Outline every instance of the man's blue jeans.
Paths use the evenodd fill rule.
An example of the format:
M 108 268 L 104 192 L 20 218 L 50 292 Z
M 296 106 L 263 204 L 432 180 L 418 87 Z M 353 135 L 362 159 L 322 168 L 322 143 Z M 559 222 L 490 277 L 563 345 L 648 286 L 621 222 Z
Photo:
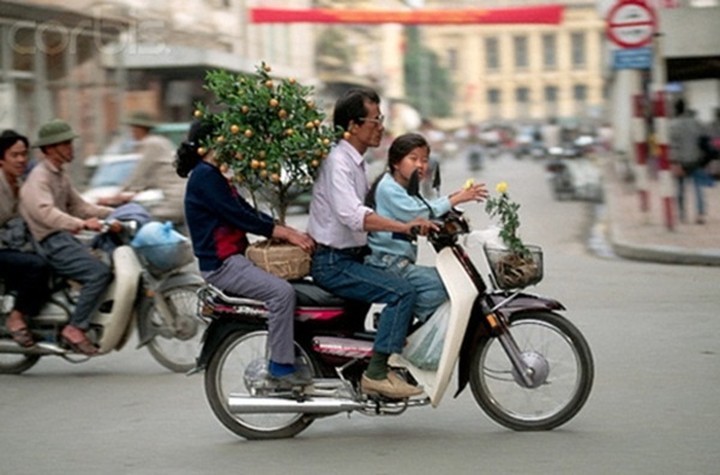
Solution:
M 380 315 L 377 333 L 374 344 L 374 351 L 389 354 L 402 352 L 416 301 L 416 293 L 412 285 L 404 279 L 384 270 L 364 264 L 364 248 L 355 248 L 339 250 L 319 245 L 313 257 L 311 273 L 315 283 L 339 297 L 365 302 L 386 304 Z

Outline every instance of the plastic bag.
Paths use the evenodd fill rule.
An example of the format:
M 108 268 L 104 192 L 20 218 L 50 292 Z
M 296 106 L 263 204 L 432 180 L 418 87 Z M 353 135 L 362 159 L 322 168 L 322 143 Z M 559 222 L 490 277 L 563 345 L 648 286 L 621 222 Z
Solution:
M 482 247 L 484 244 L 494 248 L 504 249 L 506 247 L 499 235 L 500 231 L 500 227 L 496 225 L 493 225 L 483 230 L 474 230 L 465 236 L 465 245 L 468 247 Z
M 150 267 L 152 274 L 166 272 L 193 261 L 193 254 L 188 239 L 181 234 L 174 230 L 171 222 L 162 223 L 154 221 L 146 224 L 138 231 L 131 243 L 138 255 L 142 256 Z
M 407 338 L 408 342 L 404 349 L 402 356 L 407 360 L 417 367 L 424 370 L 437 370 L 441 356 L 450 315 L 450 301 L 447 301 L 439 306 L 430 318 L 416 331 Z
M 131 246 L 136 248 L 148 246 L 154 246 L 171 244 L 175 244 L 187 240 L 184 236 L 173 229 L 172 223 L 168 221 L 163 223 L 155 221 L 151 221 L 140 228 L 131 242 Z

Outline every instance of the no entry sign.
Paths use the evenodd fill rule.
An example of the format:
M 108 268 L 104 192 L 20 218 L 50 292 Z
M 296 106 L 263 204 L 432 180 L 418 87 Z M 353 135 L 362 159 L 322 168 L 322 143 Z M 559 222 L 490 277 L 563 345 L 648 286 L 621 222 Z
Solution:
M 643 0 L 621 0 L 612 7 L 607 16 L 607 34 L 609 39 L 622 48 L 637 48 L 649 44 L 656 30 L 656 19 L 654 11 Z

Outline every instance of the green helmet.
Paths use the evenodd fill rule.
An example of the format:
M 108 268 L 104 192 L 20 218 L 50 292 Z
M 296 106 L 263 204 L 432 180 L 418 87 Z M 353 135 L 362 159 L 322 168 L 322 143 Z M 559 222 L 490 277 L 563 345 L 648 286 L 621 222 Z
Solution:
M 38 133 L 38 139 L 34 145 L 36 147 L 40 147 L 64 142 L 72 140 L 78 137 L 78 136 L 67 122 L 59 119 L 54 119 L 41 127 Z
M 151 129 L 156 126 L 156 121 L 150 114 L 146 112 L 141 111 L 132 113 L 129 117 L 123 120 L 123 124 Z

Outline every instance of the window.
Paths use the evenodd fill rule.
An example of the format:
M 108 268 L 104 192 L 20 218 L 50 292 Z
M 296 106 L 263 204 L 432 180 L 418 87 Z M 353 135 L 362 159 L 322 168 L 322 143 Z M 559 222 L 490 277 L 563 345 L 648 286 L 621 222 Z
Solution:
M 529 103 L 530 99 L 530 92 L 528 88 L 526 87 L 520 87 L 515 90 L 516 101 L 521 104 L 525 104 Z
M 587 99 L 587 86 L 583 85 L 575 85 L 573 88 L 573 97 L 576 102 L 585 102 Z
M 514 36 L 513 39 L 515 63 L 515 67 L 518 69 L 526 69 L 528 66 L 528 40 L 526 36 Z
M 487 102 L 492 105 L 497 105 L 500 103 L 501 99 L 501 91 L 498 89 L 492 88 L 487 91 Z
M 549 70 L 557 68 L 556 47 L 556 36 L 553 34 L 543 34 L 542 37 L 542 43 L 543 65 L 544 68 Z
M 500 68 L 499 49 L 499 43 L 497 37 L 485 38 L 485 47 L 486 65 L 486 69 L 490 71 L 498 70 Z
M 585 42 L 585 34 L 581 32 L 571 33 L 571 54 L 572 66 L 575 68 L 580 68 L 584 67 L 586 63 Z
M 556 86 L 545 86 L 544 91 L 544 99 L 546 103 L 553 103 L 557 102 L 558 98 L 558 87 Z

